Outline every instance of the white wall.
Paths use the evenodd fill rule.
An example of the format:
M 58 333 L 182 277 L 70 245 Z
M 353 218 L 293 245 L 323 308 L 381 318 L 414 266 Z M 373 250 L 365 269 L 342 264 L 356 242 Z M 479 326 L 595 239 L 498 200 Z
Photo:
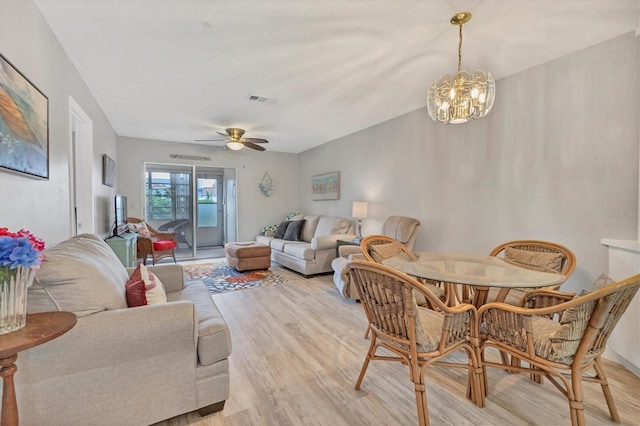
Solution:
M 26 228 L 46 241 L 47 246 L 52 246 L 70 236 L 69 145 L 69 96 L 73 97 L 93 121 L 93 185 L 96 209 L 96 234 L 107 234 L 111 219 L 109 210 L 104 203 L 115 194 L 115 188 L 110 188 L 102 185 L 101 175 L 102 153 L 116 159 L 116 135 L 97 103 L 32 1 L 0 0 L 0 52 L 49 98 L 49 180 L 38 180 L 23 176 L 0 171 L 0 226 L 15 230 Z
M 300 154 L 299 181 L 307 184 L 313 174 L 341 171 L 341 198 L 337 201 L 311 201 L 309 185 L 300 184 L 300 206 L 301 210 L 350 217 L 353 200 L 369 201 L 369 217 L 380 220 L 393 214 L 417 217 L 422 223 L 415 249 L 487 253 L 500 242 L 524 238 L 552 240 L 570 247 L 576 253 L 578 268 L 563 287 L 568 291 L 589 286 L 599 274 L 608 270 L 607 249 L 599 243 L 601 238 L 635 239 L 637 234 L 637 216 L 611 216 L 611 211 L 634 211 L 638 206 L 638 116 L 638 41 L 632 33 L 499 80 L 494 110 L 485 118 L 460 125 L 444 125 L 430 121 L 426 109 L 420 109 Z
M 298 207 L 297 155 L 266 151 L 260 152 L 247 149 L 238 152 L 219 150 L 206 145 L 188 144 L 129 138 L 118 138 L 119 163 L 117 167 L 118 171 L 119 191 L 128 197 L 128 212 L 130 216 L 142 217 L 144 205 L 143 180 L 144 162 L 237 168 L 238 238 L 239 241 L 254 240 L 260 229 L 266 225 L 279 223 L 286 214 Z M 270 197 L 266 197 L 260 190 L 258 185 L 267 171 L 276 184 L 276 189 Z M 200 161 L 171 159 L 169 154 L 195 155 L 211 157 L 211 161 Z

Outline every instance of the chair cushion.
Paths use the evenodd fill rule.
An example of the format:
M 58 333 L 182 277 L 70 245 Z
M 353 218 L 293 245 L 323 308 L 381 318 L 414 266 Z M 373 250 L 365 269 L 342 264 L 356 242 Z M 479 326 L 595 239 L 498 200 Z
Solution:
M 564 259 L 564 255 L 561 253 L 555 253 L 537 252 L 526 250 L 517 249 L 510 247 L 505 247 L 504 259 L 510 262 L 520 264 L 530 268 L 541 269 L 550 269 L 556 272 L 560 273 L 562 269 L 562 263 Z
M 566 364 L 570 364 L 577 350 L 597 301 L 586 302 L 566 310 L 560 322 L 554 321 L 548 318 L 533 316 L 533 335 L 535 351 L 537 355 L 551 361 Z
M 441 338 L 444 319 L 444 315 L 441 314 L 430 309 L 418 306 L 416 318 L 416 338 L 418 351 L 423 352 L 428 352 L 435 351 L 438 347 Z
M 398 242 L 391 242 L 387 243 L 372 245 L 370 247 L 370 253 L 375 262 L 382 263 L 383 261 L 396 255 L 402 253 L 402 245 Z
M 160 251 L 165 250 L 169 250 L 177 247 L 177 241 L 173 240 L 156 240 L 158 241 L 153 241 L 153 244 L 154 250 Z

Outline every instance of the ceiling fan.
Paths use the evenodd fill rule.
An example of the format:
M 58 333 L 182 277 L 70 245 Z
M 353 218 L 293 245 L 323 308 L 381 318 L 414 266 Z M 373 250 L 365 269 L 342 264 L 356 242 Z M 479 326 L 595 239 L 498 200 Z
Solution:
M 258 144 L 268 143 L 268 140 L 260 138 L 243 138 L 245 131 L 244 129 L 236 128 L 227 128 L 226 133 L 216 132 L 217 134 L 228 137 L 226 145 L 229 149 L 237 151 L 242 149 L 245 147 L 260 151 L 265 151 L 264 147 Z M 208 140 L 199 139 L 195 141 L 222 141 L 226 139 Z

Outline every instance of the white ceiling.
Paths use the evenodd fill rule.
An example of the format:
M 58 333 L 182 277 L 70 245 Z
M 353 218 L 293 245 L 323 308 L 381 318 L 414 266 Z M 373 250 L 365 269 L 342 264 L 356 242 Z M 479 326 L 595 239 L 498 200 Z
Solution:
M 457 65 L 458 28 L 448 22 L 457 11 L 472 11 L 473 19 L 463 27 L 463 69 L 486 69 L 498 79 L 639 28 L 640 0 L 459 1 L 441 0 L 255 0 L 251 1 L 197 0 L 36 0 L 36 3 L 113 126 L 120 136 L 183 142 L 212 138 L 229 126 L 247 129 L 246 136 L 269 139 L 268 150 L 297 153 L 425 106 L 429 82 L 445 73 L 455 73 Z M 245 100 L 251 94 L 277 99 L 277 104 L 253 103 Z

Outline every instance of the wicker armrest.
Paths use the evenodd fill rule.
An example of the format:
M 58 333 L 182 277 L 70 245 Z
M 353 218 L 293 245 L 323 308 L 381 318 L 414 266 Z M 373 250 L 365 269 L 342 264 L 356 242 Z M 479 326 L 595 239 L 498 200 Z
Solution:
M 154 233 L 153 236 L 154 237 L 160 240 L 174 240 L 175 238 L 175 232 L 156 232 L 158 233 Z
M 563 292 L 547 289 L 541 289 L 528 292 L 525 296 L 523 296 L 519 303 L 519 307 L 524 307 L 532 309 L 549 307 L 571 300 L 575 295 L 575 293 Z

